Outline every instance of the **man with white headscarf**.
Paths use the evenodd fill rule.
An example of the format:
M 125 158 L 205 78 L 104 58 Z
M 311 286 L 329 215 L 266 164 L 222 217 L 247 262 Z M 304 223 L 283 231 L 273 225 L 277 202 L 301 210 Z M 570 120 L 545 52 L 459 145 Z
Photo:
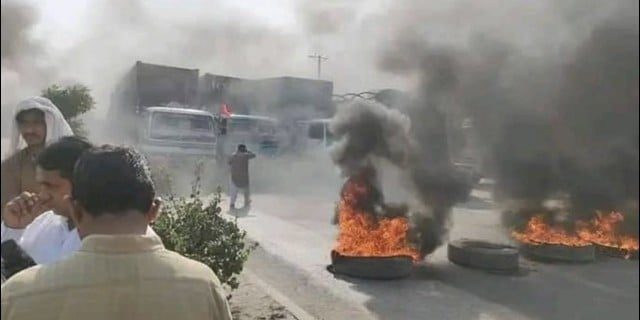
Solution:
M 36 157 L 43 148 L 62 137 L 73 135 L 73 131 L 58 108 L 48 99 L 43 97 L 33 97 L 20 102 L 16 107 L 11 132 L 11 148 L 9 152 L 10 156 L 1 163 L 1 190 L 0 195 L 1 208 L 4 209 L 6 203 L 25 192 L 34 193 L 38 191 L 38 186 L 35 180 Z

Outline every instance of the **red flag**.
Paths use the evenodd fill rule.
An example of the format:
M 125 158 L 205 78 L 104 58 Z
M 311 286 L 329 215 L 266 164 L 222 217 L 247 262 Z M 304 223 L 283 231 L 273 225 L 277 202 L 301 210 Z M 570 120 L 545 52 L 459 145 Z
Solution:
M 226 118 L 230 117 L 232 114 L 230 107 L 226 104 L 224 102 L 221 106 L 221 108 L 220 112 L 221 116 L 225 117 Z

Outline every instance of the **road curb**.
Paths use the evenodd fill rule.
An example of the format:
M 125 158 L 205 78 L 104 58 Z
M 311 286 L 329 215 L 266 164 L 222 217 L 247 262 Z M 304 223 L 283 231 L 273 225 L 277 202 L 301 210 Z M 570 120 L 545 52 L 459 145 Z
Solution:
M 265 282 L 254 273 L 249 270 L 245 269 L 243 273 L 251 282 L 258 286 L 262 289 L 277 302 L 284 306 L 296 319 L 301 320 L 317 320 L 316 318 L 307 312 L 290 299 L 273 287 Z

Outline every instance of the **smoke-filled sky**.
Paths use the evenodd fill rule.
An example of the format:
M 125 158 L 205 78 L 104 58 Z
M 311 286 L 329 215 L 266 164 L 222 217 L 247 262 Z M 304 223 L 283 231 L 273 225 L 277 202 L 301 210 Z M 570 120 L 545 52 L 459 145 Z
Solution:
M 317 52 L 330 57 L 323 67 L 323 78 L 334 80 L 337 93 L 352 92 L 389 87 L 408 89 L 413 85 L 413 76 L 390 71 L 388 64 L 380 67 L 381 53 L 394 48 L 399 37 L 411 34 L 431 43 L 464 46 L 477 34 L 486 34 L 522 49 L 532 56 L 560 55 L 588 35 L 590 29 L 598 20 L 609 16 L 623 1 L 498 1 L 494 0 L 474 1 L 463 0 L 449 1 L 334 0 L 330 1 L 296 0 L 262 1 L 148 0 L 66 0 L 56 1 L 34 0 L 22 1 L 2 0 L 2 103 L 7 104 L 52 82 L 80 81 L 95 89 L 99 104 L 106 104 L 113 82 L 137 60 L 196 68 L 213 73 L 250 77 L 290 75 L 308 77 L 315 77 L 315 63 L 306 56 Z
M 403 78 L 375 70 L 373 51 L 374 37 L 359 32 L 364 26 L 357 22 L 369 13 L 386 6 L 385 1 L 338 1 L 323 3 L 312 1 L 212 1 L 193 0 L 176 2 L 172 1 L 117 0 L 81 1 L 77 0 L 51 1 L 6 1 L 2 0 L 2 104 L 11 104 L 53 82 L 81 82 L 90 86 L 95 92 L 99 106 L 108 104 L 108 96 L 115 81 L 138 60 L 200 69 L 204 72 L 252 78 L 288 75 L 312 78 L 316 77 L 316 64 L 307 56 L 318 52 L 330 58 L 323 66 L 323 78 L 335 81 L 336 92 L 360 91 L 388 87 L 401 88 L 405 86 Z
M 315 64 L 307 55 L 318 52 L 330 58 L 323 66 L 323 78 L 334 81 L 335 93 L 356 92 L 389 87 L 408 90 L 415 89 L 440 106 L 455 104 L 473 108 L 469 113 L 486 113 L 487 107 L 500 112 L 509 108 L 553 108 L 557 103 L 556 87 L 563 81 L 563 70 L 576 59 L 576 51 L 588 41 L 597 28 L 618 22 L 638 34 L 638 2 L 631 0 L 538 0 L 451 0 L 342 0 L 324 1 L 302 0 L 261 1 L 149 0 L 104 0 L 88 1 L 2 0 L 2 106 L 9 106 L 53 83 L 80 82 L 92 88 L 98 104 L 97 117 L 105 113 L 114 82 L 138 60 L 199 69 L 204 72 L 252 78 L 287 75 L 306 77 L 315 77 Z M 482 133 L 492 140 L 498 129 L 492 128 Z M 416 123 L 422 120 L 418 114 L 411 116 Z

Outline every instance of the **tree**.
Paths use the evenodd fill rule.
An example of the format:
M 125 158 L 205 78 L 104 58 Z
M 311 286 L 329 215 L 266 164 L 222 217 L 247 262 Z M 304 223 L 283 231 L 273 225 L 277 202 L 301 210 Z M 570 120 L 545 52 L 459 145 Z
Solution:
M 64 117 L 69 123 L 75 134 L 81 136 L 86 136 L 87 134 L 82 121 L 77 117 L 95 108 L 95 101 L 91 95 L 89 88 L 81 84 L 77 84 L 65 87 L 64 88 L 55 84 L 42 91 L 42 96 L 51 100 L 60 110 Z

